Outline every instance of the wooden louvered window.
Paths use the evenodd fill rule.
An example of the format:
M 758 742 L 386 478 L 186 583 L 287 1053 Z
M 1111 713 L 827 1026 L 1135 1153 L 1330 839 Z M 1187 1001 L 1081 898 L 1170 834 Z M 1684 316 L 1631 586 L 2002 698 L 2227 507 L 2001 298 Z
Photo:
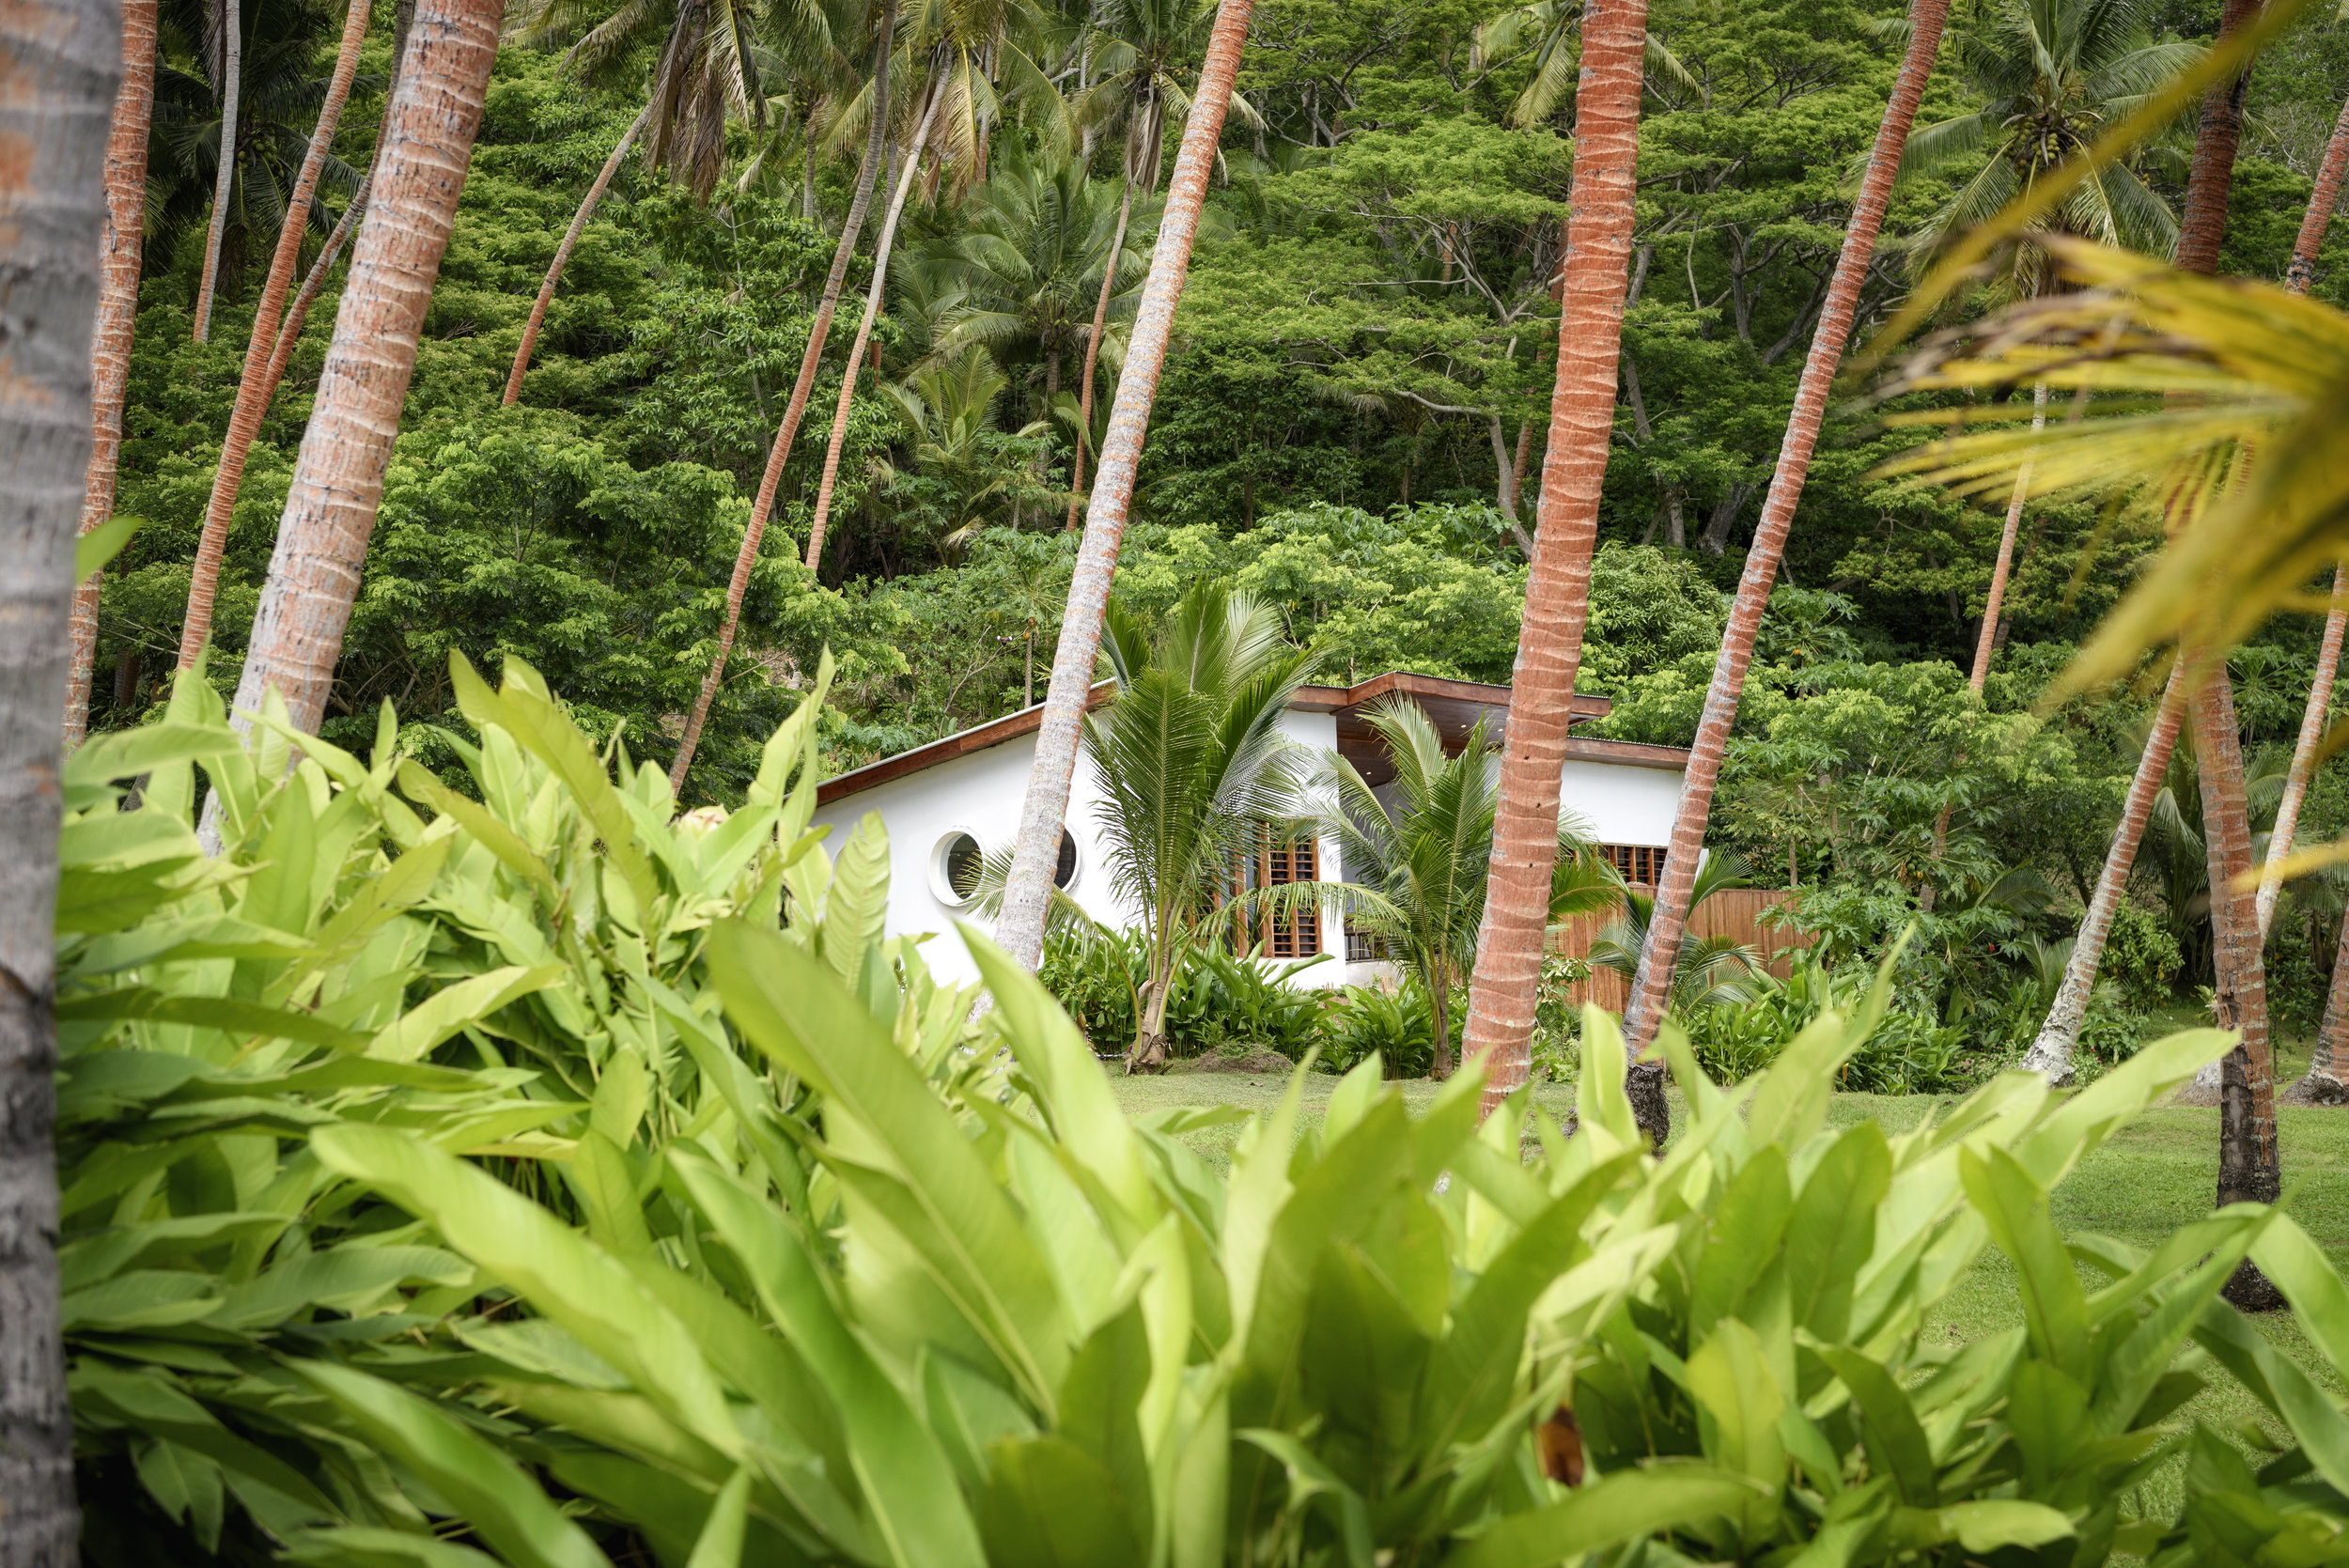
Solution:
M 1319 912 L 1308 908 L 1283 916 L 1263 910 L 1234 918 L 1233 940 L 1239 951 L 1279 958 L 1313 957 L 1322 952 Z M 1235 868 L 1235 892 L 1318 880 L 1316 842 L 1309 837 L 1277 843 L 1267 834 L 1253 854 Z
M 1659 885 L 1668 855 L 1665 846 L 1601 845 L 1598 851 L 1611 862 L 1626 882 L 1636 886 L 1655 887 Z

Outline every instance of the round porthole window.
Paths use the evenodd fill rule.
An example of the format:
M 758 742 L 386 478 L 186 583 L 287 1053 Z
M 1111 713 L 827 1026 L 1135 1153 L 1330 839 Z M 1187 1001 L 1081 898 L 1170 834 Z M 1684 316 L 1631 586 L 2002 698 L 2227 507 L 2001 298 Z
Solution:
M 1054 886 L 1064 890 L 1069 887 L 1076 875 L 1078 867 L 1078 852 L 1075 841 L 1065 826 L 1061 835 L 1058 856 L 1054 873 Z
M 978 893 L 985 853 L 976 839 L 969 831 L 951 831 L 940 841 L 933 857 L 932 873 L 933 891 L 941 904 L 957 908 L 971 903 Z

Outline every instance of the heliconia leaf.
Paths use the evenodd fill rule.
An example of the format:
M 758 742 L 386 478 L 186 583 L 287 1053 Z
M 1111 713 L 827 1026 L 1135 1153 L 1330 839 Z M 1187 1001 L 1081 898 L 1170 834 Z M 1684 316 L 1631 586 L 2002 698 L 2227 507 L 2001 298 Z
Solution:
M 69 934 L 93 934 L 131 928 L 163 907 L 188 895 L 189 889 L 177 879 L 198 857 L 148 862 L 132 868 L 103 870 L 70 867 L 61 868 L 55 906 L 55 930 Z
M 2317 1474 L 2336 1490 L 2349 1494 L 2349 1420 L 2330 1394 L 2232 1307 L 2222 1302 L 2208 1302 L 2195 1330 L 2195 1340 L 2286 1422 Z
M 625 879 L 636 901 L 640 918 L 649 920 L 661 892 L 651 866 L 635 840 L 633 825 L 594 749 L 546 692 L 544 680 L 523 661 L 509 655 L 498 701 L 506 730 L 518 743 L 543 761 L 568 784 L 578 811 L 597 830 L 606 862 Z
M 2250 1246 L 2249 1256 L 2287 1297 L 2295 1322 L 2338 1371 L 2349 1371 L 2349 1291 L 2326 1256 L 2303 1228 L 2288 1216 L 2278 1212 Z
M 2076 1529 L 2067 1515 L 2043 1504 L 2015 1499 L 1987 1499 L 1957 1503 L 1935 1511 L 1895 1510 L 1892 1524 L 1893 1537 L 1905 1545 L 1928 1545 L 1953 1539 L 1969 1553 L 1991 1553 L 2009 1546 L 2030 1547 L 2073 1536 Z
M 1705 1466 L 1667 1462 L 1606 1477 L 1557 1503 L 1507 1514 L 1446 1558 L 1446 1568 L 1554 1568 L 1583 1554 L 1604 1550 L 1626 1541 L 1714 1517 L 1737 1514 L 1746 1503 L 1766 1495 L 1747 1478 Z
M 232 998 L 171 994 L 140 986 L 82 995 L 57 1003 L 56 1016 L 61 1021 L 165 1022 L 216 1030 L 231 1035 L 284 1038 L 353 1050 L 366 1047 L 366 1038 L 312 1013 L 285 1010 Z
M 450 1247 L 567 1328 L 694 1436 L 732 1458 L 740 1455 L 741 1440 L 715 1375 L 677 1320 L 637 1285 L 625 1265 L 508 1187 L 450 1155 L 388 1127 L 344 1125 L 319 1129 L 311 1145 L 328 1168 L 374 1186 L 403 1206 L 434 1222 Z
M 687 1563 L 687 1568 L 740 1568 L 753 1472 L 748 1467 L 739 1469 L 719 1491 Z
M 1912 1507 L 1930 1508 L 1939 1503 L 1938 1484 L 1930 1444 L 1905 1389 L 1886 1369 L 1859 1351 L 1838 1346 L 1819 1346 L 1816 1352 L 1849 1389 L 1865 1423 L 1864 1435 L 1873 1473 L 1890 1475 L 1903 1498 Z
M 75 541 L 74 576 L 77 583 L 85 583 L 120 552 L 142 525 L 143 520 L 131 515 L 116 515 L 80 534 Z
M 949 1462 L 903 1393 L 841 1318 L 802 1244 L 773 1209 L 708 1160 L 678 1150 L 670 1157 L 694 1201 L 741 1264 L 773 1319 L 832 1396 L 848 1441 L 849 1458 L 879 1543 L 899 1568 L 976 1568 L 986 1560 L 975 1525 L 964 1504 Z
M 513 1568 L 610 1568 L 610 1562 L 580 1527 L 562 1513 L 530 1477 L 494 1445 L 415 1394 L 355 1370 L 323 1359 L 297 1362 L 295 1370 L 328 1396 L 368 1443 L 423 1477 Z
M 2004 1149 L 1992 1146 L 1984 1158 L 1968 1148 L 1959 1155 L 1961 1175 L 1968 1193 L 1999 1246 L 2013 1259 L 2018 1270 L 2026 1322 L 2040 1353 L 2060 1367 L 2079 1367 L 2088 1338 L 2087 1301 L 2077 1270 L 2050 1219 L 2046 1192 L 2018 1161 Z
M 1118 1501 L 1116 1483 L 1097 1458 L 1061 1436 L 1046 1435 L 1034 1437 L 1001 1439 L 988 1448 L 989 1475 L 979 1511 L 990 1561 L 1047 1568 L 1121 1568 L 1148 1560 L 1144 1539 L 1138 1537 Z
M 1581 1040 L 1582 1069 L 1577 1087 L 1576 1111 L 1583 1128 L 1600 1128 L 1619 1145 L 1642 1141 L 1625 1088 L 1626 1063 L 1620 1028 L 1615 1018 L 1593 1002 L 1585 1004 Z
M 1841 1342 L 1847 1332 L 1855 1281 L 1875 1244 L 1875 1216 L 1891 1181 L 1891 1154 L 1879 1125 L 1871 1121 L 1858 1124 L 1837 1140 L 1806 1179 L 1786 1228 L 1786 1275 L 1795 1324 L 1829 1343 Z
M 100 784 L 147 773 L 170 764 L 215 758 L 242 748 L 241 739 L 232 730 L 184 722 L 167 722 L 93 737 L 67 759 L 63 774 L 68 784 Z
M 369 1057 L 396 1063 L 413 1063 L 462 1029 L 482 1020 L 518 1000 L 569 978 L 570 970 L 564 965 L 508 966 L 477 974 L 444 987 L 377 1033 L 365 1048 Z
M 2193 1077 L 2203 1066 L 2223 1057 L 2235 1042 L 2232 1031 L 2196 1030 L 2176 1033 L 2139 1048 L 2130 1059 L 2067 1099 L 2013 1148 L 2013 1156 L 2042 1188 L 2052 1188 L 2119 1126 Z
M 447 788 L 416 762 L 403 759 L 397 774 L 402 791 L 454 821 L 516 875 L 551 894 L 555 891 L 554 877 L 542 858 L 514 830 L 491 815 L 485 807 Z
M 457 1543 L 443 1541 L 434 1536 L 372 1527 L 343 1527 L 298 1533 L 288 1543 L 284 1553 L 285 1560 L 310 1568 L 502 1568 L 495 1558 Z
M 835 857 L 832 882 L 825 900 L 822 924 L 824 958 L 842 980 L 853 985 L 862 970 L 866 954 L 881 939 L 886 912 L 890 862 L 886 828 L 879 813 L 867 812 L 857 823 Z
M 169 1262 L 243 1241 L 276 1235 L 292 1222 L 289 1216 L 232 1210 L 117 1226 L 64 1245 L 58 1251 L 58 1286 L 65 1292 L 76 1292 L 127 1270 Z
M 775 934 L 730 921 L 712 929 L 709 939 L 713 980 L 733 1020 L 750 1040 L 823 1092 L 829 1116 L 848 1117 L 870 1132 L 871 1148 L 858 1148 L 859 1158 L 887 1159 L 930 1224 L 920 1244 L 924 1265 L 953 1284 L 976 1330 L 1019 1374 L 1030 1398 L 1046 1410 L 1071 1352 L 1075 1328 L 1052 1287 L 1050 1272 L 992 1172 L 930 1086 L 865 1007 L 824 963 Z
M 1687 1358 L 1688 1389 L 1706 1417 L 1705 1443 L 1715 1463 L 1726 1469 L 1743 1472 L 1763 1486 L 1774 1487 L 1784 1483 L 1786 1457 L 1778 1424 L 1787 1397 L 1771 1372 L 1761 1343 L 1750 1327 L 1734 1317 L 1720 1320 L 1714 1333 Z

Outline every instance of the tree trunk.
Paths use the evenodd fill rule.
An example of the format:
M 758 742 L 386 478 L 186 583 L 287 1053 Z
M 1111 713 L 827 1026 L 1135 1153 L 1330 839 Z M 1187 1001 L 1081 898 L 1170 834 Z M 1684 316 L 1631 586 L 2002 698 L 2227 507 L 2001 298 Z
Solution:
M 376 154 L 321 249 L 287 311 L 277 334 L 260 396 L 265 410 L 270 404 L 298 344 L 310 309 L 320 293 L 334 263 L 366 214 L 374 179 L 374 166 L 381 152 L 383 121 L 379 121 Z M 414 11 L 413 0 L 400 0 L 394 12 L 393 58 L 385 91 L 387 112 L 399 77 L 399 70 Z
M 2305 295 L 2313 283 L 2316 257 L 2321 249 L 2334 213 L 2344 172 L 2349 170 L 2349 101 L 2344 101 L 2316 179 L 2286 274 L 2286 287 L 2292 293 Z
M 277 344 L 280 312 L 293 275 L 321 166 L 335 132 L 355 71 L 368 17 L 368 0 L 350 0 L 334 69 L 293 193 L 252 325 L 237 396 L 215 473 L 194 567 L 179 657 L 179 670 L 193 669 L 209 641 L 222 558 L 246 462 L 274 384 L 266 372 Z
M 238 0 L 214 0 L 222 14 L 222 75 L 219 85 L 221 114 L 215 190 L 194 315 L 194 340 L 200 344 L 208 341 L 227 212 L 233 191 L 240 111 L 241 62 L 241 22 Z
M 109 520 L 114 512 L 125 402 L 141 275 L 146 179 L 157 48 L 157 0 L 124 0 L 122 10 L 122 74 L 114 107 L 105 163 L 106 222 L 101 259 L 101 290 L 92 347 L 92 443 L 79 528 L 84 535 Z M 98 632 L 101 578 L 94 572 L 75 592 L 70 613 L 69 676 L 63 717 L 64 750 L 74 751 L 86 734 Z
M 2180 689 L 2180 671 L 2173 668 L 2149 733 L 2104 867 L 2086 910 L 2056 999 L 2022 1065 L 2046 1074 L 2054 1085 L 2070 1082 L 2077 1041 L 2098 973 L 2113 917 L 2126 893 L 2129 877 L 2155 799 L 2159 794 L 2185 716 L 2186 704 Z
M 385 122 L 384 147 L 375 169 L 369 210 L 360 231 L 307 431 L 303 442 L 233 706 L 257 711 L 269 688 L 279 691 L 297 729 L 315 734 L 321 721 L 345 629 L 355 598 L 425 317 L 458 206 L 494 57 L 502 9 L 499 0 L 422 0 Z
M 2180 219 L 2175 265 L 2182 271 L 2215 275 L 2223 243 L 2233 164 L 2238 150 L 2248 69 L 2229 83 L 2216 85 L 2206 93 L 2201 113 L 2184 210 Z M 2224 43 L 2257 16 L 2262 0 L 2225 0 L 2215 46 Z
M 58 1289 L 59 1203 L 53 1135 L 56 1054 L 54 999 L 61 754 L 59 718 L 67 687 L 75 539 L 92 445 L 92 333 L 101 287 L 101 242 L 109 215 L 105 164 L 124 47 L 114 0 L 20 0 L 0 9 L 0 305 L 8 373 L 0 376 L 0 1568 L 70 1568 L 78 1535 Z
M 1091 437 L 1090 423 L 1098 347 L 1105 329 L 1107 311 L 1113 293 L 1129 219 L 1134 181 L 1129 178 L 1124 181 L 1120 209 L 1114 238 L 1087 341 L 1081 392 L 1081 420 L 1072 468 L 1071 497 L 1065 523 L 1065 532 L 1076 531 L 1082 500 L 1086 449 Z
M 1820 432 L 1829 392 L 1855 322 L 1856 311 L 1906 137 L 1932 68 L 1948 13 L 1948 0 L 1913 0 L 1910 42 L 1883 119 L 1804 366 L 1781 449 L 1732 607 L 1693 746 L 1651 921 L 1627 1002 L 1625 1028 L 1627 1043 L 1641 1048 L 1654 1036 L 1687 927 L 1690 900 L 1715 789 L 1763 614 L 1779 574 L 1784 545 Z
M 1509 489 L 1513 516 L 1517 515 L 1516 508 L 1521 508 L 1524 497 L 1524 483 L 1529 457 L 1533 422 L 1530 417 L 1522 421 L 1516 441 L 1510 474 Z M 1685 544 L 1685 538 L 1675 526 L 1674 544 Z M 1675 510 L 1674 517 L 1677 525 L 1678 514 Z
M 2221 1062 L 2219 1168 L 2216 1201 L 2221 1206 L 2236 1202 L 2274 1203 L 2280 1194 L 2280 1173 L 2274 1105 L 2274 1079 L 2263 957 L 2253 895 L 2236 883 L 2251 867 L 2251 847 L 2244 788 L 2239 733 L 2227 672 L 2219 663 L 2195 694 L 2191 708 L 2198 750 L 2213 924 L 2217 1021 L 2219 1027 L 2241 1031 L 2241 1043 Z M 2227 1297 L 2244 1311 L 2265 1310 L 2282 1304 L 2274 1285 L 2248 1266 L 2229 1281 Z
M 885 151 L 888 111 L 888 71 L 895 11 L 894 0 L 883 0 L 875 37 L 872 105 L 867 147 L 788 404 L 770 454 L 727 591 L 716 654 L 700 688 L 669 774 L 673 795 L 680 793 L 738 630 L 742 605 L 783 471 L 806 409 L 845 280 Z
M 1588 612 L 1588 589 L 1619 380 L 1620 343 L 1631 250 L 1646 15 L 1646 0 L 1586 0 L 1558 362 L 1536 529 L 1501 768 L 1486 895 L 1462 1048 L 1465 1058 L 1484 1060 L 1486 1114 L 1526 1081 L 1555 859 L 1564 750 Z M 1646 1128 L 1660 1144 L 1662 1128 Z
M 2271 834 L 2255 901 L 2257 927 L 2263 942 L 2269 931 L 2280 891 L 2282 863 L 2292 851 L 2298 815 L 2314 768 L 2318 745 L 2322 739 L 2349 614 L 2349 585 L 2341 567 L 2336 567 L 2331 605 L 2326 623 L 2310 691 Z
M 2033 465 L 2027 460 L 2017 471 L 1991 580 L 1969 680 L 1969 687 L 1977 695 L 1983 691 L 1997 637 L 1997 630 Z M 2034 385 L 2032 430 L 2035 437 L 2045 430 L 2048 392 L 2045 380 Z
M 1047 906 L 1078 753 L 1080 721 L 1093 679 L 1104 611 L 1126 524 L 1138 462 L 1254 0 L 1221 0 L 1185 129 L 1143 293 L 1112 405 L 1050 675 L 1041 723 L 996 932 L 996 940 L 1031 971 L 1040 962 Z
M 930 85 L 923 114 L 907 151 L 904 168 L 896 183 L 877 238 L 873 273 L 854 342 L 848 356 L 812 516 L 803 565 L 812 572 L 818 567 L 860 367 L 885 294 L 889 260 L 903 206 L 918 175 L 924 151 L 946 89 L 942 80 Z
M 2311 690 L 2295 746 L 2257 896 L 2258 925 L 2263 940 L 2271 924 L 2280 886 L 2279 866 L 2291 850 L 2298 815 L 2313 768 L 2315 747 L 2321 738 L 2349 614 L 2349 602 L 2342 572 L 2336 568 L 2332 598 Z M 2349 101 L 2345 101 L 2328 144 L 2295 243 L 2285 282 L 2288 292 L 2304 296 L 2313 282 L 2315 259 L 2330 226 L 2345 168 L 2349 170 Z M 2328 997 L 2327 1020 L 2334 1006 Z M 2312 1062 L 2310 1081 L 2317 1075 Z
M 2327 999 L 2309 1072 L 2281 1096 L 2286 1103 L 2339 1105 L 2349 1101 L 2349 1084 L 2341 1077 L 2345 1055 L 2349 1057 L 2349 919 L 2344 921 L 2327 993 Z
M 1441 964 L 1431 965 L 1424 979 L 1428 988 L 1431 1030 L 1431 1050 L 1430 1078 L 1438 1081 L 1448 1079 L 1454 1073 L 1449 1036 L 1449 985 Z
M 516 404 L 550 303 L 578 241 L 629 150 L 652 116 L 652 105 L 649 101 L 628 127 L 587 192 L 553 257 L 527 320 L 503 396 L 504 406 Z

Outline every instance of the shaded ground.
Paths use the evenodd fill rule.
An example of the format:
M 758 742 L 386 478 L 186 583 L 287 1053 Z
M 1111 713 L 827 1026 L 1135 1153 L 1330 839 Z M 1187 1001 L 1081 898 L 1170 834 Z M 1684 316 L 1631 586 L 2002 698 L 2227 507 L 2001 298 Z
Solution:
M 2174 1107 L 2149 1111 L 2099 1150 L 2053 1194 L 2053 1218 L 2065 1234 L 2096 1233 L 2144 1248 L 2211 1209 L 2216 1189 L 2217 1110 Z M 2345 1272 L 2349 1272 L 2349 1108 L 2283 1107 L 2278 1112 L 2284 1187 L 2289 1210 Z M 2015 1270 L 2002 1254 L 1991 1249 L 1936 1312 L 1936 1327 L 1958 1341 L 1973 1340 L 2021 1322 Z M 1120 1101 L 1131 1113 L 1174 1105 L 1228 1104 L 1261 1110 L 1270 1109 L 1285 1083 L 1273 1076 L 1181 1075 L 1113 1080 Z M 1833 1126 L 1875 1118 L 1890 1133 L 1912 1128 L 1933 1106 L 1950 1104 L 1956 1096 L 1890 1096 L 1855 1094 L 1835 1095 L 1829 1110 Z M 2257 1405 L 2214 1367 L 2207 1372 L 2212 1386 L 2183 1413 L 2228 1427 L 2255 1413 Z M 2287 1312 L 2255 1319 L 2274 1342 L 2340 1389 Z M 2142 1507 L 2158 1516 L 2175 1509 L 2177 1482 L 2173 1467 L 2149 1484 Z M 1307 1083 L 1303 1117 L 1316 1126 L 1336 1078 L 1315 1074 Z M 1193 1136 L 1193 1145 L 1222 1164 L 1238 1129 L 1227 1126 Z M 2306 1069 L 2306 1044 L 2286 1044 L 2279 1052 L 2279 1082 L 2289 1083 Z M 1571 1106 L 1571 1085 L 1537 1088 L 1536 1099 L 1555 1114 Z M 1421 1107 L 1435 1094 L 1435 1085 L 1417 1080 L 1405 1086 L 1406 1101 Z M 1672 1095 L 1675 1120 L 1683 1110 Z

